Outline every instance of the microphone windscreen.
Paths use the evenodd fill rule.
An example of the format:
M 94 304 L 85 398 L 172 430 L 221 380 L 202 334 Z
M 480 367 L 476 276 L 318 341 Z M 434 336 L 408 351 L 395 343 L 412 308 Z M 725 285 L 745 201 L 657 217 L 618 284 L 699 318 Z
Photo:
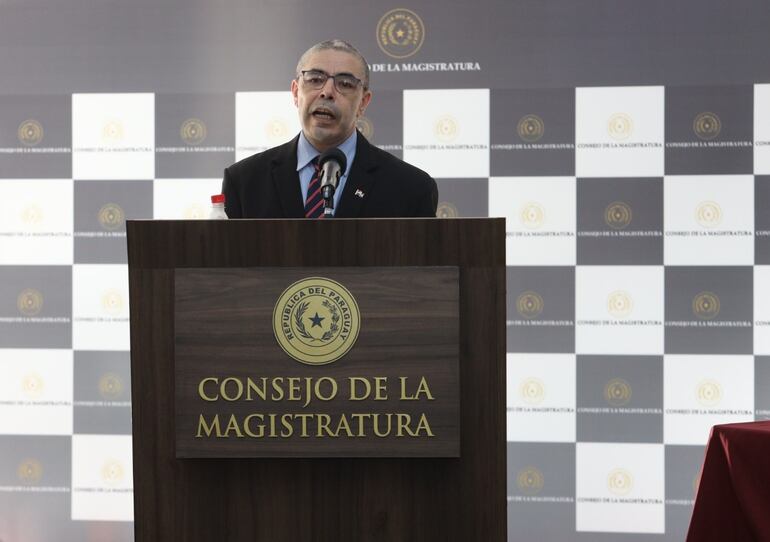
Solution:
M 334 161 L 338 163 L 340 167 L 340 176 L 344 174 L 346 170 L 347 164 L 347 160 L 345 154 L 338 148 L 334 148 L 326 151 L 322 153 L 319 157 L 318 165 L 322 168 L 325 163 L 329 161 Z

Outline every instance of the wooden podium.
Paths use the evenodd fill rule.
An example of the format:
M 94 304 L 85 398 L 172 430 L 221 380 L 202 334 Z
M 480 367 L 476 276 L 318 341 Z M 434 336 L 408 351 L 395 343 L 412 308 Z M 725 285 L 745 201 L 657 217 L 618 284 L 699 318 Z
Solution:
M 503 219 L 337 219 L 329 220 L 129 221 L 127 225 L 130 293 L 135 532 L 137 541 L 232 542 L 324 542 L 413 541 L 502 542 L 506 540 L 505 338 L 505 225 Z M 372 420 L 395 420 L 386 435 L 373 433 Z M 307 385 L 307 396 L 289 405 L 294 385 Z M 304 344 L 326 345 L 323 358 L 302 350 Z M 342 299 L 319 283 L 349 292 Z M 317 292 L 325 311 L 310 303 Z M 307 429 L 293 420 L 305 413 Z M 420 378 L 424 385 L 422 397 L 414 392 Z M 269 409 L 286 413 L 267 420 Z M 306 340 L 294 343 L 297 327 Z M 357 408 L 379 414 L 350 414 Z

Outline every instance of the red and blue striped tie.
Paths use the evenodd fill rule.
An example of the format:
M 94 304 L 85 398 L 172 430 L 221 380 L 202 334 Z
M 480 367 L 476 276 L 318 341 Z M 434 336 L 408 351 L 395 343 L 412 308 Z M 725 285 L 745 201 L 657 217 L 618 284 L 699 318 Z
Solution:
M 306 218 L 322 218 L 324 209 L 323 200 L 321 193 L 320 172 L 321 170 L 318 164 L 318 157 L 315 157 L 311 163 L 314 168 L 314 172 L 308 188 L 304 209 Z

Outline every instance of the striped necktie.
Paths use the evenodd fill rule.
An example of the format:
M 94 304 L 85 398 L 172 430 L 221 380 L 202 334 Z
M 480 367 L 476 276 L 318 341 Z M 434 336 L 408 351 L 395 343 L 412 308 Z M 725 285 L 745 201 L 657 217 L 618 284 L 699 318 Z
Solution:
M 307 196 L 304 209 L 306 218 L 323 218 L 324 204 L 321 193 L 320 170 L 318 163 L 318 155 L 311 162 L 314 168 L 313 176 L 308 187 Z

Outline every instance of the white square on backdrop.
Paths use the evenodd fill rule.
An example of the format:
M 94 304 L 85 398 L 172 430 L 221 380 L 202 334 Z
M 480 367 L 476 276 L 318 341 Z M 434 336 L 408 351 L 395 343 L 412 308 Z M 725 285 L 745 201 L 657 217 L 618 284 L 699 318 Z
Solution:
M 754 355 L 770 355 L 770 265 L 754 266 L 754 280 L 753 284 L 754 302 Z
M 435 178 L 476 178 L 489 176 L 489 128 L 490 100 L 489 89 L 444 89 L 440 90 L 405 90 L 403 96 L 403 128 L 404 160 L 424 170 Z
M 574 442 L 576 435 L 576 356 L 572 354 L 519 354 L 507 353 L 507 440 L 529 442 Z
M 59 349 L 0 349 L 0 397 L 3 401 L 0 405 L 0 434 L 19 435 L 71 435 L 73 428 L 73 355 L 71 350 Z
M 665 444 L 690 445 L 706 445 L 712 426 L 718 424 L 754 421 L 754 357 L 749 355 L 665 355 L 664 360 L 664 440 Z
M 664 480 L 664 446 L 659 444 L 591 443 L 578 442 L 576 446 L 576 531 L 646 533 L 665 533 Z
M 765 175 L 770 174 L 770 84 L 759 84 L 754 86 L 754 174 L 760 175 Z
M 112 521 L 133 521 L 133 478 L 132 443 L 130 435 L 72 435 L 72 495 L 71 512 L 73 520 Z
M 664 178 L 664 261 L 666 265 L 752 265 L 754 261 L 754 180 L 752 175 L 698 175 L 694 176 L 668 176 Z
M 576 181 L 574 177 L 494 177 L 489 179 L 489 217 L 506 217 L 506 262 L 508 266 L 523 265 L 574 265 L 576 261 Z
M 73 349 L 78 350 L 129 350 L 129 307 L 127 266 L 120 264 L 78 264 L 73 266 Z
M 153 185 L 153 217 L 157 219 L 204 219 L 208 218 L 211 208 L 210 196 L 221 193 L 222 178 L 213 179 L 156 179 Z
M 279 91 L 236 92 L 235 99 L 236 161 L 287 142 L 294 138 L 301 129 L 297 108 L 294 104 L 291 91 Z
M 79 180 L 148 180 L 155 178 L 155 102 L 153 93 L 74 94 L 72 100 L 72 140 L 73 178 Z
M 664 353 L 664 309 L 662 301 L 664 294 L 664 268 L 660 266 L 577 266 L 576 271 L 576 353 L 581 354 L 614 354 L 659 355 Z
M 0 265 L 70 265 L 73 261 L 73 181 L 69 179 L 4 179 L 0 184 Z
M 642 86 L 638 87 L 601 87 L 576 89 L 576 177 L 654 177 L 664 175 L 664 128 L 665 124 L 664 107 L 664 86 Z

